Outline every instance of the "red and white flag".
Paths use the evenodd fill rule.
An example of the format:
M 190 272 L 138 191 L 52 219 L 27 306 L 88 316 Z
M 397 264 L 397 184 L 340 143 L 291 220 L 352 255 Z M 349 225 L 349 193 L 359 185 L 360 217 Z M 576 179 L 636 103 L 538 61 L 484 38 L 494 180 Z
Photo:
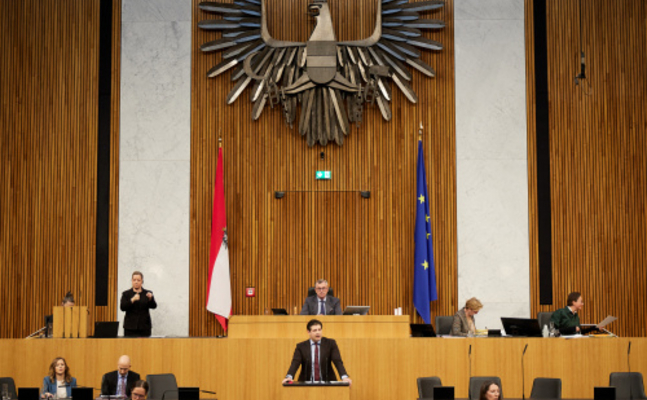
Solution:
M 229 263 L 228 241 L 227 230 L 225 205 L 223 163 L 222 149 L 220 147 L 218 157 L 215 184 L 213 205 L 211 235 L 209 271 L 206 306 L 207 310 L 215 314 L 218 321 L 226 331 L 229 318 L 231 314 L 232 304 Z

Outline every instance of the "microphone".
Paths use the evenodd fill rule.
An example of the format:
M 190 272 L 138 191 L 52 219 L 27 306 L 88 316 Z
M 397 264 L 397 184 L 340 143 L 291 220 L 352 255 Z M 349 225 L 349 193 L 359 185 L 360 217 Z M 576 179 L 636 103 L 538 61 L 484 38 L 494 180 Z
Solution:
M 525 378 L 524 361 L 524 357 L 528 347 L 528 346 L 527 342 L 526 344 L 523 351 L 521 359 L 522 375 L 522 399 L 525 400 Z
M 472 376 L 471 373 L 471 354 L 472 346 L 470 343 L 468 352 L 469 364 L 469 374 L 470 380 Z
M 630 357 L 631 341 L 629 341 L 628 345 L 627 356 L 628 367 L 628 371 L 629 375 L 631 373 L 630 364 Z M 633 400 L 632 391 L 632 385 L 630 382 L 629 387 L 629 400 Z
M 216 393 L 215 391 L 201 390 L 199 391 L 203 393 L 211 394 L 215 395 Z

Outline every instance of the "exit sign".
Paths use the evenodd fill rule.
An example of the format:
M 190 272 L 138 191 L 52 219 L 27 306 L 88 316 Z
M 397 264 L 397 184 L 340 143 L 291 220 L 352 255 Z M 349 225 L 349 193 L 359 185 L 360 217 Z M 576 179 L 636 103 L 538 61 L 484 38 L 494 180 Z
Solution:
M 331 171 L 316 171 L 316 180 L 330 180 L 331 178 Z

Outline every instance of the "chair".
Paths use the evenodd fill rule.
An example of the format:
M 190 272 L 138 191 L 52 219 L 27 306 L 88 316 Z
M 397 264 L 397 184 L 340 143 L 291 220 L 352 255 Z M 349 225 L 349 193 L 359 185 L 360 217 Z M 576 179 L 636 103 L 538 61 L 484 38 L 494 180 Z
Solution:
M 530 399 L 561 399 L 561 392 L 562 384 L 561 379 L 551 378 L 534 378 L 533 384 L 531 392 Z
M 17 395 L 16 390 L 14 379 L 11 377 L 1 377 L 0 380 L 0 390 L 2 389 L 3 385 L 7 384 L 10 398 L 13 399 L 18 399 Z
M 153 375 L 146 375 L 146 381 L 148 382 L 149 386 L 148 398 L 155 400 L 178 400 L 178 386 L 174 374 L 155 374 Z
M 626 373 L 622 372 L 615 372 L 610 374 L 609 385 L 616 387 L 616 400 L 635 399 L 647 399 L 644 388 L 643 377 L 641 373 L 637 372 Z
M 433 399 L 433 388 L 438 386 L 442 386 L 441 379 L 435 376 L 433 377 L 422 377 L 417 379 L 417 382 L 419 394 L 419 398 L 424 398 Z
M 539 312 L 537 315 L 538 322 L 541 330 L 542 329 L 543 331 L 543 326 L 546 325 L 550 328 L 550 320 L 553 313 L 554 312 Z
M 308 290 L 308 297 L 315 296 L 316 294 L 315 288 L 313 287 L 309 287 Z M 334 296 L 334 292 L 332 288 L 329 288 L 328 295 L 333 296 Z
M 469 392 L 468 398 L 471 400 L 479 400 L 480 394 L 480 390 L 483 384 L 487 381 L 493 381 L 498 385 L 501 390 L 501 397 L 503 397 L 502 390 L 501 379 L 498 377 L 489 376 L 491 377 L 470 377 Z
M 435 316 L 436 332 L 437 335 L 447 335 L 451 334 L 451 332 L 453 321 L 453 316 Z

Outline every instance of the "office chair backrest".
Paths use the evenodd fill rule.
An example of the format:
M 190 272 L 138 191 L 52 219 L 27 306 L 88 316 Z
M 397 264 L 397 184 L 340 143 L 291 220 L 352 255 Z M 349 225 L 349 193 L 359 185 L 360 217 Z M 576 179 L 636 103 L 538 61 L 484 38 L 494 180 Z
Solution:
M 308 290 L 308 297 L 315 296 L 316 294 L 315 288 L 313 287 L 309 287 Z M 334 296 L 334 292 L 332 287 L 330 287 L 327 295 Z
M 503 397 L 501 381 L 500 377 L 489 376 L 491 377 L 471 377 L 469 387 L 469 400 L 479 400 L 480 390 L 483 384 L 487 381 L 494 381 L 498 385 L 500 389 L 501 397 Z
M 615 372 L 610 374 L 609 385 L 616 387 L 616 400 L 623 400 L 631 398 L 635 400 L 642 399 L 646 399 L 642 374 L 638 372 Z
M 539 312 L 537 315 L 537 319 L 541 330 L 542 329 L 543 330 L 544 325 L 546 325 L 550 328 L 550 320 L 553 313 L 551 312 Z
M 158 400 L 178 400 L 178 388 L 176 379 L 174 374 L 155 374 L 153 375 L 146 375 L 146 381 L 148 382 L 149 386 L 148 398 Z
M 447 335 L 451 334 L 451 332 L 453 321 L 453 316 L 435 316 L 436 334 L 439 335 Z
M 433 398 L 433 388 L 438 386 L 442 386 L 440 377 L 421 377 L 417 379 L 418 388 L 419 394 L 418 398 Z
M 533 382 L 530 398 L 533 399 L 561 399 L 561 390 L 562 386 L 561 379 L 551 378 L 535 378 Z
M 8 389 L 9 394 L 11 399 L 17 399 L 17 395 L 16 390 L 14 379 L 11 377 L 1 377 L 0 380 L 0 391 L 5 383 L 6 384 Z

